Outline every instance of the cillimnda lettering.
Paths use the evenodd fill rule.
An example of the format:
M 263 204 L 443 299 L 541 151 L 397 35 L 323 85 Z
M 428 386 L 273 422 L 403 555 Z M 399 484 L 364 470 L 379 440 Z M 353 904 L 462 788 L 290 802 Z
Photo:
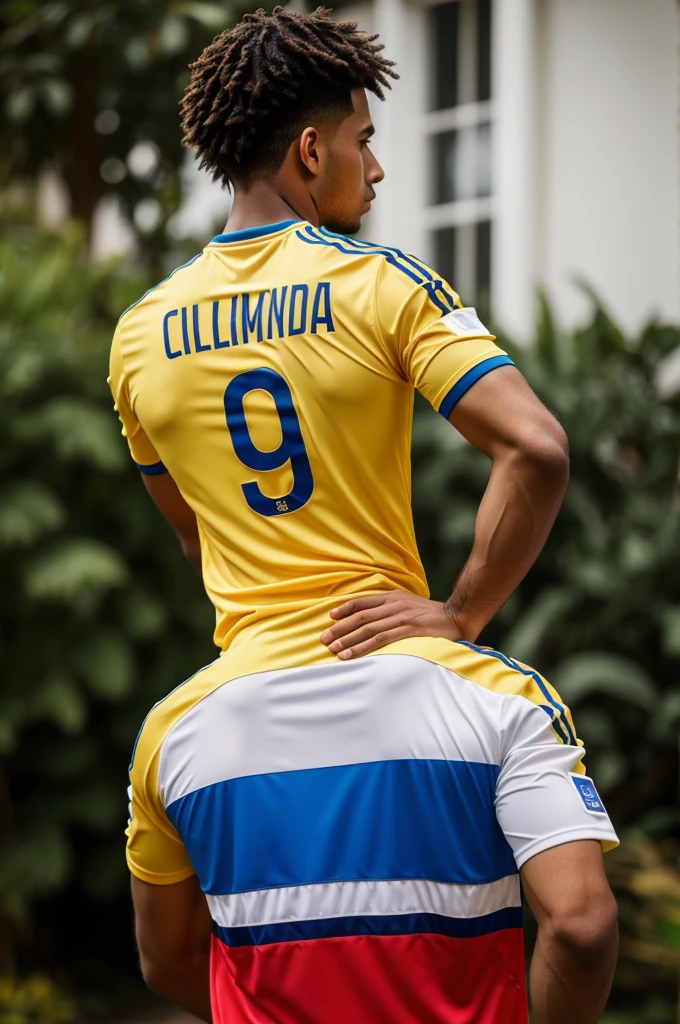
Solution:
M 167 311 L 163 319 L 163 342 L 167 359 L 173 359 L 185 355 L 292 337 L 302 334 L 314 334 L 335 332 L 331 300 L 331 283 L 326 281 L 311 286 L 307 284 L 285 285 L 261 292 L 236 294 L 228 298 Z

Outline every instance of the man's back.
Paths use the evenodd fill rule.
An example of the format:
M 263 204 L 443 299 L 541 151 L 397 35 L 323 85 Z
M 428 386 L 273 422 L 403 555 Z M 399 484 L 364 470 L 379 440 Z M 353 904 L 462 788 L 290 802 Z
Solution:
M 380 654 L 356 661 L 263 672 L 229 651 L 155 707 L 143 727 L 133 759 L 128 861 L 136 877 L 157 884 L 177 882 L 196 872 L 213 920 L 211 971 L 214 1024 L 300 1024 L 394 1024 L 521 1024 L 527 1017 L 519 870 L 526 860 L 556 845 L 580 839 L 600 839 L 607 849 L 617 840 L 597 796 L 585 800 L 582 755 L 569 714 L 552 688 L 534 672 L 497 654 L 443 640 L 402 640 Z
M 299 221 L 218 236 L 200 255 L 146 295 L 120 318 L 112 353 L 111 384 L 136 462 L 148 475 L 169 471 L 196 516 L 200 529 L 205 587 L 217 610 L 216 642 L 225 649 L 246 628 L 249 641 L 271 634 L 277 619 L 283 642 L 296 646 L 300 663 L 318 657 L 318 637 L 337 598 L 398 588 L 426 596 L 427 586 L 417 550 L 410 511 L 410 437 L 414 384 L 445 417 L 477 379 L 509 360 L 473 313 L 457 310 L 458 297 L 422 263 L 397 251 L 335 235 Z

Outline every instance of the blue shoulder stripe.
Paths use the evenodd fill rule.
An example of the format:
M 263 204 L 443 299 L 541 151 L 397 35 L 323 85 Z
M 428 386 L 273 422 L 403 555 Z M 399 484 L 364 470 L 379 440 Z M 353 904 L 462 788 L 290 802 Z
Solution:
M 443 290 L 442 281 L 426 280 L 423 273 L 419 268 L 417 274 L 407 266 L 399 262 L 393 251 L 387 248 L 373 248 L 369 251 L 359 248 L 350 248 L 346 246 L 352 242 L 344 236 L 330 236 L 325 238 L 309 225 L 307 228 L 296 232 L 298 237 L 309 244 L 321 245 L 337 249 L 341 253 L 352 256 L 369 255 L 381 255 L 385 257 L 386 261 L 403 273 L 418 285 L 424 287 L 429 297 L 444 316 L 456 307 L 452 298 L 448 304 L 436 293 Z
M 480 647 L 470 642 L 459 640 L 458 643 L 482 654 L 496 658 L 508 667 L 521 674 L 532 678 L 536 683 L 550 705 L 557 713 L 557 718 L 553 714 L 552 723 L 555 730 L 565 744 L 577 746 L 578 745 L 575 735 L 567 717 L 564 706 L 553 697 L 542 678 L 535 670 L 524 667 L 512 659 L 493 649 Z M 545 711 L 545 706 L 541 705 Z
M 318 229 L 320 233 L 330 238 L 335 238 L 362 249 L 371 249 L 381 253 L 388 252 L 400 259 L 413 268 L 423 277 L 429 280 L 434 280 L 434 276 L 427 267 L 418 263 L 414 258 L 407 255 L 402 251 L 396 248 L 330 232 L 326 229 L 322 227 Z
M 447 312 L 456 308 L 455 301 L 442 280 L 435 277 L 429 267 L 416 257 L 406 254 L 397 248 L 339 235 L 322 227 L 318 230 L 325 235 L 343 240 L 348 243 L 364 249 L 371 249 L 380 252 L 388 251 L 412 267 L 427 280 L 434 282 L 436 290 L 441 290 L 451 305 Z
M 160 287 L 168 281 L 179 271 L 189 266 L 204 254 L 203 252 L 197 254 L 184 264 L 176 268 L 163 280 L 150 288 L 137 300 L 128 307 L 121 315 L 118 322 L 130 311 L 138 305 L 153 291 Z
M 352 256 L 368 255 L 372 254 L 384 256 L 387 261 L 405 274 L 418 285 L 424 284 L 422 275 L 413 273 L 410 269 L 398 263 L 393 254 L 385 249 L 376 249 L 371 253 L 346 247 L 349 240 L 342 236 L 337 236 L 337 241 L 330 238 L 326 239 L 316 233 L 310 225 L 303 231 L 297 231 L 297 236 L 309 244 L 320 245 L 337 249 L 341 253 Z

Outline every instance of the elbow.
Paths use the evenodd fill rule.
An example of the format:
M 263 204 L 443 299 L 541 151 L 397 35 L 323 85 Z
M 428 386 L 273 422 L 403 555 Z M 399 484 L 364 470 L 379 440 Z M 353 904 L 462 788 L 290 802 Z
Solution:
M 567 436 L 561 425 L 551 416 L 547 422 L 543 422 L 527 432 L 519 442 L 515 453 L 532 473 L 543 480 L 549 480 L 554 490 L 566 490 L 569 478 L 569 448 Z
M 168 969 L 164 966 L 141 956 L 140 964 L 142 975 L 145 983 L 149 989 L 159 996 L 163 997 L 167 989 L 169 973 Z
M 583 958 L 608 960 L 617 953 L 618 941 L 617 905 L 613 895 L 609 889 L 598 899 L 591 901 L 589 905 L 572 911 L 566 910 L 560 912 L 545 923 L 546 936 L 554 943 L 576 955 Z
M 177 978 L 182 974 L 182 965 L 151 959 L 142 955 L 140 959 L 141 972 L 146 986 L 157 995 L 172 1001 L 172 994 L 175 990 Z

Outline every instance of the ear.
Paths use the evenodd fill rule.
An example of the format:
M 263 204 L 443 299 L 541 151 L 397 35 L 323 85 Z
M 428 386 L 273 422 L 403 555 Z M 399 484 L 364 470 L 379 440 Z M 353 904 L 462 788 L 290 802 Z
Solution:
M 318 153 L 319 133 L 316 128 L 311 127 L 304 129 L 299 140 L 299 151 L 302 162 L 310 173 L 315 176 L 319 174 L 319 157 Z

